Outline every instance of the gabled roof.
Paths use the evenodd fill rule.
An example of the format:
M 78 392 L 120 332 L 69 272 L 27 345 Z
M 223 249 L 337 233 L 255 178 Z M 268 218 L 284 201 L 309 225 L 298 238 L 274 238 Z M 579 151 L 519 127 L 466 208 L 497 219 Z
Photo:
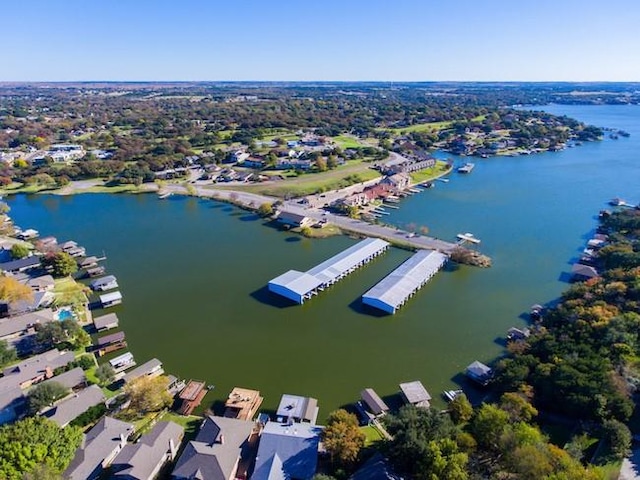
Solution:
M 432 398 L 426 389 L 420 381 L 412 381 L 414 382 L 401 383 L 400 388 L 407 401 L 412 404 L 419 406 L 429 406 L 429 402 Z
M 54 286 L 55 282 L 54 278 L 50 275 L 43 275 L 38 277 L 27 280 L 26 285 L 32 288 L 46 288 Z
M 221 417 L 207 416 L 195 440 L 190 442 L 178 460 L 172 474 L 173 478 L 184 479 L 217 480 L 227 480 L 232 474 L 241 455 L 243 447 L 253 428 L 253 422 Z
M 99 330 L 107 327 L 111 325 L 119 325 L 119 319 L 115 313 L 111 313 L 109 314 L 93 318 L 94 326 Z
M 579 263 L 575 263 L 572 267 L 571 273 L 575 275 L 587 278 L 592 278 L 600 276 L 597 271 L 594 267 L 586 265 Z
M 41 383 L 48 383 L 55 382 L 60 384 L 68 389 L 72 389 L 78 385 L 83 384 L 87 380 L 84 372 L 81 367 L 77 367 L 70 370 L 59 375 L 53 377 Z
M 127 444 L 116 458 L 112 465 L 113 478 L 140 479 L 146 480 L 151 478 L 155 470 L 167 460 L 167 453 L 178 449 L 183 433 L 183 427 L 173 422 L 160 422 L 147 434 L 141 437 L 136 444 Z
M 84 437 L 83 443 L 77 451 L 74 458 L 64 474 L 64 479 L 68 478 L 71 480 L 85 480 L 89 478 L 94 478 L 95 474 L 101 470 L 100 466 L 105 459 L 113 455 L 120 447 L 125 439 L 133 432 L 134 426 L 111 417 L 103 417 Z
M 112 334 L 106 335 L 102 337 L 98 338 L 96 345 L 99 347 L 101 347 L 115 343 L 121 342 L 125 340 L 125 332 L 121 331 Z
M 365 462 L 350 478 L 350 480 L 402 480 L 402 478 L 394 473 L 388 462 L 380 453 L 376 453 Z
M 281 399 L 276 415 L 284 419 L 291 418 L 299 421 L 303 420 L 313 423 L 316 421 L 318 412 L 317 399 L 309 397 L 304 397 L 296 395 L 284 394 Z
M 24 258 L 3 263 L 0 264 L 0 270 L 7 271 L 9 272 L 27 268 L 32 268 L 40 265 L 40 257 L 36 256 L 30 256 Z
M 101 389 L 96 384 L 91 386 L 79 392 L 68 398 L 63 400 L 58 404 L 41 414 L 56 423 L 61 427 L 67 426 L 73 420 L 90 408 L 106 401 L 106 399 Z
M 162 362 L 156 358 L 154 358 L 137 367 L 125 375 L 124 378 L 125 383 L 129 382 L 145 375 L 148 375 L 162 368 Z
M 361 392 L 361 396 L 362 400 L 366 403 L 369 408 L 374 415 L 379 415 L 388 411 L 389 407 L 385 403 L 372 388 L 366 388 Z
M 65 366 L 76 358 L 73 352 L 61 352 L 57 349 L 53 349 L 38 355 L 31 357 L 17 364 L 4 369 L 5 378 L 9 377 L 18 385 L 22 384 L 42 375 L 46 374 L 47 369 L 54 370 L 59 367 Z
M 316 472 L 318 449 L 322 428 L 314 425 L 305 423 L 289 425 L 269 421 L 265 426 L 261 435 L 257 458 L 252 480 L 268 480 L 284 478 L 292 478 L 304 480 L 312 478 Z
M 8 318 L 0 319 L 0 338 L 6 336 L 18 333 L 24 331 L 29 327 L 38 323 L 44 324 L 54 320 L 52 309 L 44 309 L 38 311 L 26 313 L 18 316 Z

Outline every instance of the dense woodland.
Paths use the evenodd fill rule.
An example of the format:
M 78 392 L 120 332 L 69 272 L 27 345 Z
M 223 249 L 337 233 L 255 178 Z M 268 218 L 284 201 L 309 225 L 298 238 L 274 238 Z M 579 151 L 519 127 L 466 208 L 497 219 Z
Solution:
M 259 139 L 274 132 L 311 131 L 317 135 L 330 137 L 346 133 L 379 140 L 380 150 L 393 148 L 393 140 L 402 136 L 402 129 L 416 125 L 452 122 L 429 130 L 407 131 L 408 138 L 422 148 L 445 147 L 455 152 L 456 143 L 465 140 L 465 134 L 509 130 L 515 143 L 525 149 L 537 145 L 549 149 L 570 139 L 593 140 L 602 135 L 602 131 L 565 117 L 513 109 L 512 105 L 579 99 L 584 102 L 595 101 L 593 95 L 570 95 L 578 86 L 543 84 L 494 85 L 482 84 L 229 84 L 143 84 L 51 84 L 0 86 L 0 149 L 44 148 L 53 143 L 79 143 L 87 150 L 100 149 L 114 154 L 107 160 L 99 160 L 91 154 L 70 165 L 35 165 L 19 161 L 0 170 L 0 183 L 7 184 L 13 181 L 62 185 L 71 180 L 100 177 L 123 183 L 137 183 L 154 180 L 153 172 L 187 165 L 189 157 L 206 152 L 206 156 L 198 159 L 201 163 L 222 162 L 231 146 L 244 145 L 250 147 Z M 616 91 L 603 97 L 607 101 L 623 98 L 631 102 L 635 97 Z

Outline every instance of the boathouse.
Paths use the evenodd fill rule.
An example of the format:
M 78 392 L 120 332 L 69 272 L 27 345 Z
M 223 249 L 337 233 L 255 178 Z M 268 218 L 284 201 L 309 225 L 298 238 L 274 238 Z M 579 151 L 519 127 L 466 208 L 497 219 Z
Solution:
M 271 280 L 268 285 L 270 291 L 301 304 L 319 291 L 335 283 L 384 252 L 390 244 L 382 239 L 369 238 L 363 240 L 305 272 L 291 270 Z
M 373 414 L 373 415 L 378 416 L 384 415 L 385 413 L 389 411 L 389 407 L 385 403 L 372 388 L 367 388 L 361 391 L 361 396 L 362 400 Z
M 122 297 L 121 292 L 118 291 L 106 294 L 100 296 L 100 301 L 103 308 L 105 308 L 121 304 L 122 302 Z
M 98 339 L 96 346 L 96 352 L 97 356 L 103 356 L 107 354 L 127 347 L 127 343 L 125 337 L 125 333 L 121 331 L 113 334 L 107 335 Z
M 155 377 L 163 374 L 164 372 L 161 361 L 155 358 L 153 358 L 147 362 L 137 367 L 133 370 L 126 374 L 123 379 L 125 383 L 129 383 L 139 378 L 146 376 L 151 377 Z
M 112 275 L 109 275 L 95 280 L 90 283 L 90 288 L 95 291 L 105 291 L 113 289 L 118 288 L 118 285 L 116 277 Z
M 585 265 L 581 263 L 577 263 L 572 266 L 572 270 L 571 272 L 575 280 L 580 281 L 588 280 L 592 278 L 598 277 L 599 275 L 597 271 L 593 266 Z
M 416 253 L 362 296 L 362 303 L 383 311 L 392 314 L 400 307 L 436 274 L 448 259 L 447 255 L 433 250 L 422 250 Z
M 489 382 L 491 378 L 493 373 L 491 368 L 484 364 L 478 361 L 474 361 L 473 363 L 468 366 L 466 370 L 466 374 L 470 379 L 483 386 L 486 386 Z
M 431 396 L 420 381 L 412 381 L 414 382 L 401 383 L 399 386 L 403 396 L 407 403 L 411 404 L 417 407 L 428 408 L 430 407 Z
M 235 418 L 241 420 L 250 420 L 254 417 L 264 400 L 259 391 L 239 387 L 235 387 L 229 395 L 225 403 L 225 408 L 224 417 L 229 418 Z
M 119 319 L 115 313 L 112 313 L 105 315 L 93 318 L 95 328 L 99 332 L 107 330 L 118 327 L 119 323 Z
M 116 372 L 120 372 L 135 365 L 136 365 L 133 354 L 128 352 L 111 359 L 109 362 Z
M 304 397 L 295 395 L 283 394 L 276 413 L 277 421 L 281 423 L 296 422 L 303 422 L 315 424 L 318 416 L 319 410 L 317 399 L 309 397 Z

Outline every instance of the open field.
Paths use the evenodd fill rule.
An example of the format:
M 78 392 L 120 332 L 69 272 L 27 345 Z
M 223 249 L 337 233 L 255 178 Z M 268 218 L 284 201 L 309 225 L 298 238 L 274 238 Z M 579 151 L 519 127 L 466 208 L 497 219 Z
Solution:
M 53 292 L 55 295 L 55 299 L 54 303 L 58 306 L 69 305 L 75 306 L 82 305 L 87 302 L 87 297 L 85 292 L 87 287 L 78 283 L 70 277 L 64 277 L 66 278 L 56 279 Z
M 229 187 L 229 189 L 245 191 L 283 198 L 288 197 L 298 197 L 343 188 L 350 185 L 374 179 L 380 177 L 380 173 L 370 168 L 368 164 L 358 159 L 336 169 L 321 173 L 305 174 L 283 180 L 266 182 L 262 184 L 244 185 Z M 226 187 L 218 187 L 223 189 Z
M 412 125 L 404 127 L 382 129 L 390 132 L 397 135 L 416 132 L 437 132 L 445 129 L 450 128 L 454 121 L 442 121 L 438 122 L 432 122 Z M 471 121 L 480 121 L 484 120 L 485 116 L 483 114 L 479 116 L 475 117 Z
M 343 149 L 354 148 L 354 149 L 361 148 L 367 145 L 363 145 L 356 137 L 348 135 L 339 135 L 334 137 L 331 137 L 338 146 Z
M 442 161 L 438 161 L 434 167 L 425 169 L 415 172 L 410 173 L 411 180 L 413 184 L 416 184 L 425 182 L 430 181 L 447 174 L 451 172 L 452 168 L 449 167 L 446 162 Z

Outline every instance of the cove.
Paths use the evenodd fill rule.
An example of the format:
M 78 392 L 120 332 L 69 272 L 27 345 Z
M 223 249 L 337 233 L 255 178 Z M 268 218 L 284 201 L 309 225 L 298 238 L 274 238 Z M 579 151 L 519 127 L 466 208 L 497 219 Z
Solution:
M 564 276 L 596 225 L 595 215 L 615 195 L 634 203 L 640 201 L 637 185 L 640 174 L 640 106 L 548 106 L 544 110 L 570 116 L 591 124 L 628 130 L 631 138 L 592 143 L 560 152 L 527 156 L 478 159 L 471 175 L 449 175 L 450 181 L 404 200 L 385 220 L 400 227 L 410 223 L 429 226 L 431 235 L 452 241 L 457 233 L 471 232 L 482 240 L 481 250 L 493 258 L 493 268 L 453 267 L 441 272 L 394 316 L 375 317 L 360 310 L 359 297 L 411 254 L 395 248 L 300 307 L 270 297 L 265 288 L 268 280 L 291 268 L 305 270 L 356 242 L 348 237 L 311 240 L 268 227 L 253 214 L 214 201 L 175 197 L 162 201 L 151 195 L 18 196 L 8 199 L 16 225 L 38 229 L 41 234 L 76 240 L 92 254 L 107 254 L 107 272 L 117 276 L 125 303 L 111 310 L 118 313 L 131 350 L 139 364 L 153 357 L 161 359 L 167 372 L 186 379 L 195 378 L 216 386 L 203 403 L 203 407 L 217 406 L 236 385 L 260 390 L 265 399 L 263 409 L 275 409 L 282 393 L 314 396 L 319 400 L 321 420 L 332 410 L 357 399 L 361 389 L 372 386 L 382 397 L 395 394 L 401 381 L 421 380 L 433 397 L 456 385 L 462 370 L 475 359 L 488 363 L 502 353 L 501 339 L 509 327 L 525 325 L 523 315 L 533 303 L 551 303 L 566 287 Z

